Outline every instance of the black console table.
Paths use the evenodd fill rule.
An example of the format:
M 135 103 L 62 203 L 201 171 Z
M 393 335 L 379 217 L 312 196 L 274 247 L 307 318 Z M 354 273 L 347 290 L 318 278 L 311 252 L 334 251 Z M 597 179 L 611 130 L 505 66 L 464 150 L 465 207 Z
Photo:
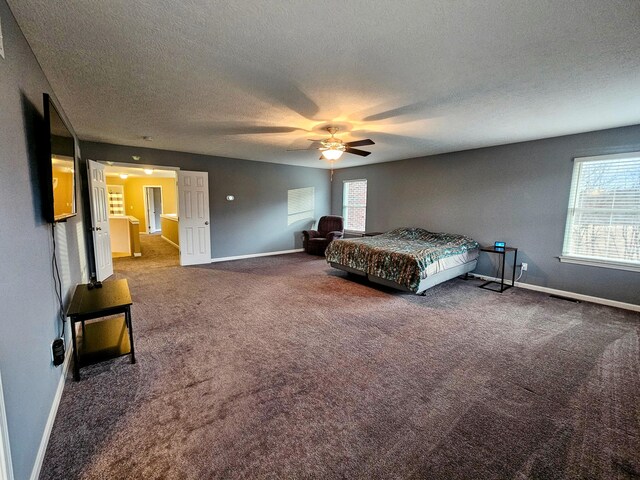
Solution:
M 101 288 L 89 289 L 87 284 L 78 284 L 66 313 L 71 320 L 72 343 L 74 361 L 73 376 L 76 381 L 80 379 L 79 368 L 84 366 L 124 355 L 130 354 L 131 364 L 135 363 L 134 341 L 132 328 L 131 309 L 132 302 L 127 280 L 104 281 Z M 82 325 L 82 332 L 78 340 L 75 326 L 80 321 Z M 97 319 L 103 317 L 111 317 L 102 321 L 85 324 L 87 320 Z M 117 314 L 124 314 L 124 318 L 120 316 Z
M 495 253 L 501 256 L 501 274 L 500 282 L 492 280 L 486 282 L 478 287 L 501 293 L 515 285 L 515 276 L 517 260 L 517 255 L 518 249 L 513 247 L 502 247 L 488 246 L 486 247 L 481 247 L 480 251 L 484 252 Z M 513 266 L 511 284 L 505 284 L 505 260 L 507 252 L 513 252 Z M 499 285 L 501 289 L 490 288 L 489 285 L 493 285 L 491 284 Z

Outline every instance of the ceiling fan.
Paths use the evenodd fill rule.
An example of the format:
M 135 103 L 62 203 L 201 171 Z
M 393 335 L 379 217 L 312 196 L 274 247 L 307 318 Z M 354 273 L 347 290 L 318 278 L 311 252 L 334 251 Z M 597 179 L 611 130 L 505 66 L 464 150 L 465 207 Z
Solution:
M 365 139 L 348 142 L 344 142 L 340 139 L 335 137 L 335 135 L 338 131 L 338 127 L 327 127 L 326 129 L 331 136 L 327 139 L 323 139 L 317 140 L 313 139 L 309 139 L 309 141 L 316 142 L 319 146 L 310 148 L 317 148 L 321 153 L 320 160 L 325 159 L 331 161 L 339 160 L 343 153 L 348 153 L 361 156 L 367 156 L 371 154 L 370 152 L 354 148 L 355 147 L 376 144 L 370 139 Z

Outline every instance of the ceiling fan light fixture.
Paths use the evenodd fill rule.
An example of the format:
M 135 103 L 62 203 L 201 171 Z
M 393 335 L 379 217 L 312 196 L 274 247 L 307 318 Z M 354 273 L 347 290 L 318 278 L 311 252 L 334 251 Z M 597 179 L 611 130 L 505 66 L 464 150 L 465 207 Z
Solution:
M 342 155 L 344 150 L 334 149 L 323 150 L 322 154 L 325 159 L 333 161 L 334 160 L 338 160 Z

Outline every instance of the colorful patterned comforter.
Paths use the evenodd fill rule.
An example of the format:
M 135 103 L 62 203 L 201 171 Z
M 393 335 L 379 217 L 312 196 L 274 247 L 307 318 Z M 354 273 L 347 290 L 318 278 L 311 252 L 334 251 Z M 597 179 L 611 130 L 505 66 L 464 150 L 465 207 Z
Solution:
M 328 262 L 340 264 L 399 284 L 416 293 L 421 280 L 426 278 L 427 267 L 438 260 L 479 248 L 479 244 L 470 238 L 462 235 L 429 232 L 420 228 L 399 228 L 377 236 L 332 241 L 327 248 L 325 255 Z

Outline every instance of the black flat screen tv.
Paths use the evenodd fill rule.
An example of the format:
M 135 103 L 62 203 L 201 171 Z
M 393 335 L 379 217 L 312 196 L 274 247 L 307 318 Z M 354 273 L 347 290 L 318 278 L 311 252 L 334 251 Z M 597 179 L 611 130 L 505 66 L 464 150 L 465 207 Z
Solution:
M 77 214 L 76 191 L 76 150 L 75 139 L 49 95 L 45 93 L 43 97 L 44 103 L 44 129 L 43 127 L 41 170 L 43 190 L 43 211 L 45 220 L 51 223 L 65 221 Z

